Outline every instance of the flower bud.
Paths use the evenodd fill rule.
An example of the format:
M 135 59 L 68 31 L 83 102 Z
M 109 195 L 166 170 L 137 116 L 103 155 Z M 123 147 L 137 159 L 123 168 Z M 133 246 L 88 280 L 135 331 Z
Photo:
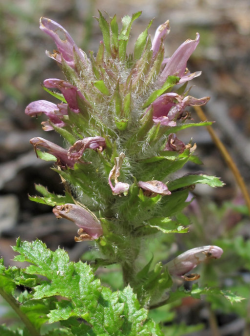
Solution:
M 144 194 L 147 196 L 154 196 L 158 194 L 161 195 L 170 195 L 171 193 L 163 182 L 155 180 L 151 180 L 153 181 L 146 181 L 148 182 L 139 181 L 137 185 L 145 191 Z
M 75 240 L 77 241 L 88 240 L 98 239 L 103 233 L 102 227 L 99 221 L 95 215 L 89 210 L 78 205 L 72 204 L 65 204 L 63 205 L 57 206 L 53 209 L 53 213 L 55 214 L 57 218 L 65 218 L 75 223 L 80 229 L 78 232 L 81 236 Z
M 37 146 L 38 147 L 42 147 L 48 150 L 48 153 L 54 155 L 57 159 L 57 164 L 62 167 L 66 167 L 73 168 L 75 163 L 78 160 L 73 160 L 69 158 L 68 157 L 68 151 L 65 149 L 55 144 L 54 143 L 40 137 L 35 137 L 30 140 L 30 142 L 34 147 L 36 151 Z
M 223 252 L 223 251 L 220 247 L 216 246 L 201 246 L 203 247 L 199 247 L 188 250 L 166 264 L 168 270 L 171 275 L 180 276 L 184 275 L 193 269 L 198 265 L 203 262 L 205 262 L 211 259 L 216 259 L 220 258 Z

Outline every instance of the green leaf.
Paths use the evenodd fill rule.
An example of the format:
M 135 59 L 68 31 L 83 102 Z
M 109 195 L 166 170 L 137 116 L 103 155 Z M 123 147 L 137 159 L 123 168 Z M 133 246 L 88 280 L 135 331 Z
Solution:
M 196 123 L 191 123 L 179 125 L 174 127 L 168 127 L 168 130 L 163 134 L 168 135 L 171 133 L 177 133 L 179 131 L 192 127 L 209 126 L 213 124 L 213 122 L 209 122 L 208 121 L 204 122 Z
M 141 33 L 136 41 L 134 51 L 134 60 L 136 60 L 140 58 L 145 48 L 148 36 L 148 30 L 152 24 L 153 20 L 151 20 L 145 31 Z
M 54 97 L 58 99 L 64 103 L 68 103 L 67 102 L 64 97 L 63 94 L 58 93 L 54 92 L 51 90 L 43 86 L 43 89 L 47 92 Z
M 168 183 L 168 189 L 171 191 L 182 188 L 187 187 L 194 184 L 207 184 L 212 187 L 221 187 L 225 184 L 218 178 L 213 176 L 201 175 L 187 175 L 175 180 Z
M 94 81 L 93 83 L 96 88 L 102 93 L 106 95 L 110 95 L 110 93 L 103 80 L 99 80 L 101 81 Z
M 168 76 L 167 80 L 166 81 L 163 85 L 161 89 L 154 91 L 150 96 L 146 102 L 142 107 L 143 109 L 147 107 L 166 91 L 171 88 L 178 83 L 180 78 L 175 76 Z
M 111 56 L 110 39 L 110 28 L 109 24 L 103 16 L 101 12 L 99 10 L 99 15 L 100 15 L 99 19 L 98 19 L 100 27 L 102 32 L 104 45 L 109 56 L 110 54 Z
M 61 195 L 57 195 L 48 191 L 48 189 L 41 185 L 35 185 L 36 190 L 41 193 L 44 197 L 34 196 L 29 196 L 29 198 L 30 200 L 38 203 L 45 204 L 51 206 L 62 205 L 68 203 L 74 203 L 74 201 L 71 195 L 67 192 L 66 191 L 65 196 Z
M 155 217 L 151 219 L 148 222 L 151 228 L 154 228 L 163 232 L 164 233 L 187 233 L 189 230 L 190 229 L 181 225 L 176 221 L 171 220 L 170 218 L 160 217 Z M 189 224 L 189 222 L 187 223 L 185 223 L 185 225 Z
M 111 30 L 112 32 L 112 36 L 111 38 L 112 42 L 112 46 L 116 49 L 118 49 L 118 40 L 119 28 L 117 22 L 116 16 L 115 14 L 110 23 Z
M 42 160 L 47 161 L 51 161 L 56 162 L 57 160 L 57 158 L 53 155 L 46 152 L 44 152 L 42 151 L 37 148 L 36 149 L 36 153 L 37 157 L 41 159 Z
M 26 274 L 36 274 L 48 278 L 32 288 L 35 290 L 28 295 L 34 299 L 28 303 L 32 306 L 26 305 L 24 311 L 31 317 L 32 314 L 41 315 L 41 323 L 44 323 L 43 316 L 49 319 L 50 323 L 59 321 L 64 328 L 62 330 L 62 335 L 72 335 L 76 336 L 89 335 L 107 335 L 130 336 L 139 334 L 146 335 L 164 336 L 153 321 L 149 320 L 147 316 L 148 311 L 140 307 L 140 303 L 130 287 L 127 287 L 121 291 L 113 292 L 108 288 L 101 286 L 100 281 L 95 279 L 93 272 L 90 266 L 81 262 L 74 263 L 69 261 L 68 255 L 64 250 L 60 249 L 53 252 L 46 248 L 46 245 L 38 240 L 34 242 L 19 242 L 13 249 L 21 255 L 21 260 L 33 264 L 26 268 Z M 48 335 L 55 336 L 60 335 L 59 329 L 50 331 Z M 80 317 L 86 322 L 84 323 L 78 322 Z M 58 296 L 64 299 L 57 301 Z M 44 189 L 43 193 L 48 193 Z M 72 333 L 68 333 L 69 329 Z
M 131 17 L 127 15 L 122 18 L 122 25 L 123 25 L 120 33 L 118 37 L 119 51 L 119 56 L 121 60 L 125 60 L 126 54 L 126 49 L 130 33 L 133 21 L 137 19 L 142 13 L 143 12 L 138 12 L 134 14 L 133 14 L 131 19 Z

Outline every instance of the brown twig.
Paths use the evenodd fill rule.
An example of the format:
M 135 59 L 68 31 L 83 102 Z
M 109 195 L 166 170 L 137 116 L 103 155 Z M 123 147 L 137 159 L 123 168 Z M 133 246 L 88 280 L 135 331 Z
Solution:
M 224 145 L 218 137 L 215 132 L 211 126 L 206 126 L 209 133 L 215 144 L 219 150 L 221 152 L 222 156 L 231 170 L 242 193 L 249 211 L 250 214 L 250 197 L 247 188 L 241 175 L 235 163 Z M 199 118 L 203 121 L 207 121 L 206 115 L 204 113 L 200 106 L 195 106 L 194 108 Z

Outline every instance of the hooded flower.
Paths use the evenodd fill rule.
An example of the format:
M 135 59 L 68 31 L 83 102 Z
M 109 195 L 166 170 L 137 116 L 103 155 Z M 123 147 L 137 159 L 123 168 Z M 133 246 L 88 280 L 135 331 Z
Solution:
M 157 194 L 162 195 L 170 195 L 171 193 L 163 182 L 155 180 L 151 180 L 153 181 L 146 181 L 148 182 L 139 181 L 137 185 L 145 191 L 144 194 L 146 194 L 146 196 L 150 196 L 153 197 L 157 195 Z
M 40 20 L 40 29 L 53 38 L 58 50 L 53 54 L 48 53 L 49 57 L 55 59 L 58 63 L 62 63 L 62 57 L 66 63 L 73 68 L 75 67 L 74 52 L 78 55 L 81 60 L 85 63 L 85 58 L 84 54 L 82 50 L 78 48 L 74 41 L 67 31 L 60 25 L 54 21 L 43 17 Z M 61 39 L 58 33 L 64 35 L 64 39 Z
M 153 57 L 155 57 L 155 56 L 159 50 L 161 44 L 165 38 L 169 33 L 170 31 L 169 24 L 169 20 L 163 24 L 158 27 L 155 33 L 152 43 Z
M 186 146 L 182 141 L 177 138 L 176 134 L 172 133 L 168 136 L 168 139 L 166 145 L 164 149 L 164 151 L 174 151 L 179 153 L 183 153 L 186 147 Z
M 57 206 L 53 209 L 53 213 L 55 214 L 57 218 L 65 218 L 73 222 L 81 229 L 77 230 L 81 237 L 75 237 L 75 240 L 78 241 L 98 239 L 103 233 L 102 226 L 97 218 L 92 212 L 85 208 L 78 205 L 72 204 L 66 204 Z
M 101 151 L 106 147 L 106 143 L 104 138 L 100 136 L 95 136 L 97 137 L 89 137 L 82 139 L 84 140 L 79 140 L 72 146 L 70 148 L 68 152 L 68 157 L 73 160 L 79 160 L 82 156 L 85 150 L 88 148 L 95 150 L 97 150 L 97 149 Z
M 191 55 L 193 53 L 197 46 L 199 42 L 200 37 L 198 33 L 196 34 L 196 38 L 195 40 L 191 40 L 189 39 L 180 45 L 171 57 L 166 61 L 166 65 L 161 74 L 160 79 L 159 78 L 160 83 L 164 83 L 166 81 L 167 77 L 173 75 L 177 76 L 181 78 L 180 83 L 182 83 L 195 77 L 200 75 L 202 73 L 198 72 L 191 75 L 186 73 L 187 62 Z
M 44 114 L 48 117 L 50 121 L 58 127 L 62 127 L 66 125 L 65 124 L 62 119 L 64 115 L 67 115 L 68 111 L 68 105 L 63 103 L 59 104 L 56 105 L 48 101 L 43 100 L 39 100 L 31 103 L 27 106 L 24 113 L 32 117 L 37 115 Z M 47 131 L 53 130 L 53 128 L 48 121 L 45 122 L 42 122 L 43 128 L 46 132 Z
M 75 163 L 78 160 L 73 160 L 68 158 L 68 151 L 65 149 L 55 144 L 54 143 L 40 137 L 35 137 L 30 140 L 30 143 L 34 146 L 35 151 L 37 147 L 41 147 L 47 149 L 48 153 L 54 155 L 57 159 L 57 163 L 59 166 L 73 168 Z
M 188 250 L 166 264 L 168 270 L 171 275 L 180 276 L 184 275 L 193 269 L 198 265 L 203 262 L 205 262 L 211 259 L 216 259 L 220 258 L 223 252 L 223 251 L 220 247 L 216 246 L 201 246 L 203 247 L 199 247 Z
M 129 189 L 129 184 L 120 182 L 119 183 L 118 178 L 120 175 L 120 169 L 122 165 L 125 155 L 124 153 L 120 153 L 119 157 L 116 157 L 115 160 L 115 165 L 110 172 L 109 177 L 109 184 L 111 188 L 113 195 L 119 195 L 123 193 L 125 195 L 126 195 Z M 116 181 L 115 182 L 115 186 L 114 187 L 111 181 L 112 180 Z
M 164 94 L 156 99 L 151 105 L 153 108 L 153 121 L 162 125 L 167 126 L 172 126 L 170 127 L 176 126 L 176 120 L 181 118 L 184 111 L 186 107 L 191 106 L 200 106 L 204 105 L 209 101 L 210 97 L 206 97 L 198 99 L 190 96 L 183 97 L 175 93 L 172 92 Z
M 57 89 L 61 91 L 71 110 L 76 113 L 79 113 L 79 109 L 77 99 L 79 98 L 85 100 L 84 96 L 82 94 L 76 87 L 69 83 L 63 80 L 52 78 L 50 79 L 46 79 L 43 83 L 46 88 L 48 88 Z

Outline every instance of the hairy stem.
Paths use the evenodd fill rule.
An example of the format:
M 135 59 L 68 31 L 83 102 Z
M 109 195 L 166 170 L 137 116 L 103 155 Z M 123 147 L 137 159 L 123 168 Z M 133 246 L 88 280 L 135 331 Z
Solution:
M 33 325 L 24 313 L 21 311 L 19 302 L 12 296 L 11 295 L 6 293 L 3 289 L 0 288 L 0 295 L 4 298 L 17 314 L 20 318 L 28 330 L 31 336 L 40 336 L 40 334 Z

